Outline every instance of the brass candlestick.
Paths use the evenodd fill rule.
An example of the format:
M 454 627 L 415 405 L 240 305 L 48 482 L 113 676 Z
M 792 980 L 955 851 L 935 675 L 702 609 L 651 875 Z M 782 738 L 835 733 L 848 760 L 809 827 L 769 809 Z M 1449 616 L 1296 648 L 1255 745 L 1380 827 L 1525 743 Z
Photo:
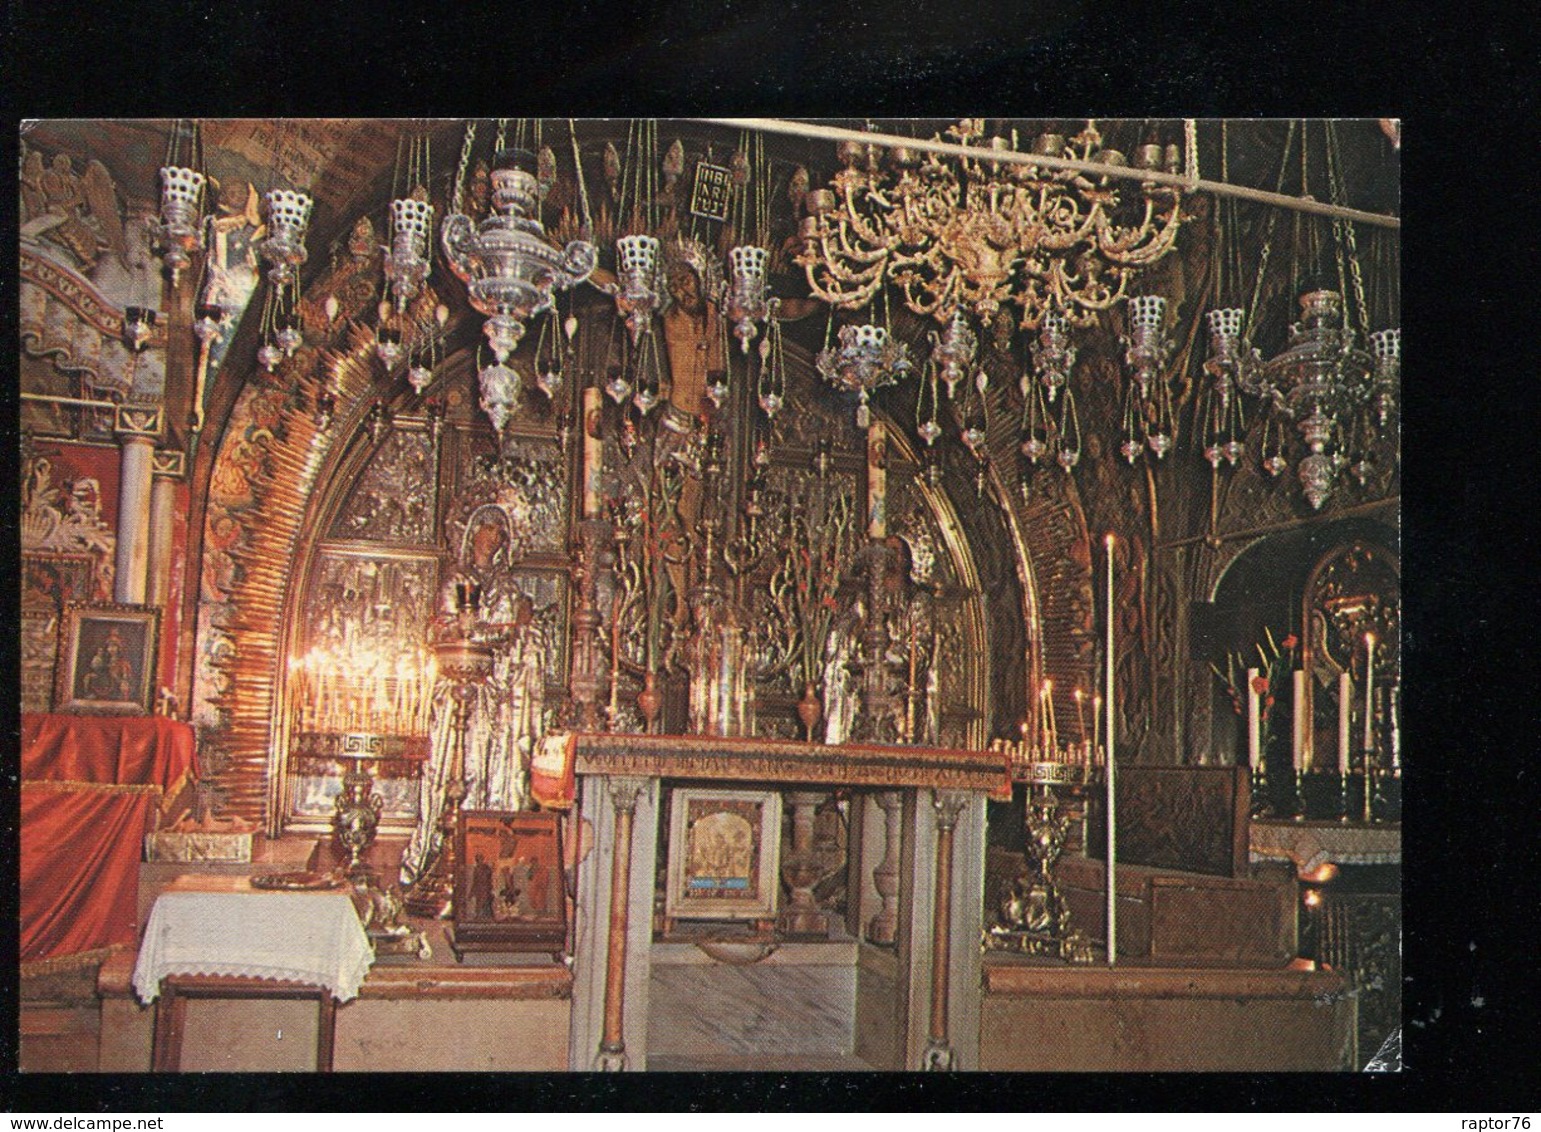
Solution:
M 495 658 L 491 646 L 467 639 L 455 639 L 434 646 L 439 674 L 452 684 L 451 697 L 452 709 L 451 730 L 454 737 L 454 753 L 438 823 L 440 836 L 439 848 L 428 870 L 412 887 L 405 901 L 406 909 L 415 915 L 444 919 L 452 915 L 454 882 L 458 867 L 454 838 L 458 811 L 467 791 L 464 775 L 467 708 L 480 686 L 492 672 Z
M 1060 799 L 1075 799 L 1090 785 L 1102 780 L 1102 768 L 1087 762 L 1035 761 L 1018 765 L 1014 777 L 1028 784 L 1025 819 L 1027 836 L 1026 870 L 1007 886 L 998 909 L 998 921 L 985 932 L 985 947 L 1086 964 L 1094 961 L 1091 941 L 1082 930 L 1070 927 L 1070 912 L 1053 874 L 1064 848 L 1073 816 L 1062 807 Z

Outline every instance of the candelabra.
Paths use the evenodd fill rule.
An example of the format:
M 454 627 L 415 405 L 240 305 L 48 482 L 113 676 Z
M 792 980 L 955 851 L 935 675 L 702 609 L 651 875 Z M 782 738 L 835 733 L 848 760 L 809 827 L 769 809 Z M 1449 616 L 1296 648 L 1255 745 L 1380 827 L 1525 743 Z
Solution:
M 1078 808 L 1083 809 L 1086 788 L 1102 781 L 1101 751 L 1086 743 L 1056 749 L 1026 742 L 1012 743 L 998 740 L 991 748 L 1008 752 L 1013 764 L 1013 779 L 1027 783 L 1025 818 L 1027 838 L 1025 870 L 1007 886 L 997 910 L 997 921 L 985 931 L 985 947 L 1086 964 L 1094 961 L 1091 942 L 1082 930 L 1072 927 L 1070 910 L 1055 880 L 1054 869 L 1064 849 Z
M 998 159 L 1016 146 L 1001 136 L 985 139 L 981 120 L 964 120 L 946 133 L 962 146 L 985 142 L 966 158 L 921 157 L 910 147 L 894 145 L 883 162 L 876 144 L 843 142 L 837 154 L 845 165 L 828 187 L 808 194 L 799 258 L 815 297 L 848 310 L 868 304 L 886 282 L 894 285 L 910 310 L 947 324 L 960 308 L 989 323 L 1005 304 L 1020 307 L 1023 325 L 1036 327 L 1047 312 L 1058 311 L 1083 326 L 1124 297 L 1132 278 L 1172 250 L 1181 222 L 1180 193 L 1169 186 L 1143 182 L 1139 202 L 1127 202 L 1114 179 Z M 1074 138 L 1046 132 L 1034 141 L 1031 153 L 1118 166 L 1127 163 L 1123 154 L 1105 148 L 1093 123 Z M 1134 154 L 1137 168 L 1176 170 L 1181 158 L 1176 146 L 1141 145 Z

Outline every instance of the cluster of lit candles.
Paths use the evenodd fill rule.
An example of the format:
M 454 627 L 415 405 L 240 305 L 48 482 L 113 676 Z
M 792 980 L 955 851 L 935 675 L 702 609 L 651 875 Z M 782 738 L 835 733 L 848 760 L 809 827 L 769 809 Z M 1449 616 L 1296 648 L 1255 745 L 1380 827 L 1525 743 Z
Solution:
M 295 704 L 294 725 L 298 732 L 422 735 L 427 733 L 436 662 L 425 648 L 403 652 L 391 659 L 369 650 L 336 651 L 318 646 L 290 663 L 291 703 Z
M 1352 739 L 1352 714 L 1354 705 L 1358 700 L 1349 671 L 1345 670 L 1338 675 L 1337 768 L 1339 775 L 1347 775 L 1355 760 Z M 1306 691 L 1307 672 L 1302 669 L 1293 671 L 1293 704 L 1292 767 L 1296 770 L 1312 770 L 1311 745 L 1307 738 L 1308 719 Z M 1377 751 L 1375 731 L 1375 634 L 1366 632 L 1364 640 L 1366 677 L 1363 698 L 1363 736 L 1359 754 L 1368 761 Z M 1256 768 L 1261 762 L 1261 702 L 1257 688 L 1259 669 L 1247 669 L 1247 727 L 1249 764 Z M 1393 707 L 1390 743 L 1393 770 L 1400 767 L 1399 734 Z
M 1078 740 L 1060 742 L 1052 697 L 1053 685 L 1052 680 L 1043 680 L 1036 698 L 1038 707 L 1036 733 L 1031 717 L 1021 724 L 1022 739 L 1018 740 L 995 739 L 989 749 L 1006 753 L 1014 764 L 1049 762 L 1081 766 L 1103 766 L 1105 754 L 1101 741 L 1102 698 L 1100 694 L 1092 696 L 1092 732 L 1088 736 L 1086 726 L 1086 693 L 1079 687 L 1073 692 L 1077 710 Z

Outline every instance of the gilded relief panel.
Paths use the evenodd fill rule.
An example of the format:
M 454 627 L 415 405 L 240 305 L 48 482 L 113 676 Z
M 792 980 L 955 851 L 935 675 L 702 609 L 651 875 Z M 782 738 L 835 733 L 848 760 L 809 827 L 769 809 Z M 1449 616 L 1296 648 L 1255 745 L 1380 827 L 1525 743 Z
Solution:
M 437 502 L 436 446 L 428 432 L 394 430 L 360 475 L 350 495 L 334 521 L 328 536 L 333 539 L 362 540 L 421 545 L 433 543 Z

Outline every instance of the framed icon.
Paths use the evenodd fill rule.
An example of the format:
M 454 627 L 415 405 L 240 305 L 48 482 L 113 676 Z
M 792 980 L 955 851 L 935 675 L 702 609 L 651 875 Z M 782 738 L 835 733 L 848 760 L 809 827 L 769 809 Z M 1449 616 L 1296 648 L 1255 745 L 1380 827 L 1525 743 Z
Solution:
M 665 914 L 669 919 L 769 920 L 775 915 L 779 892 L 779 859 L 781 823 L 781 798 L 778 792 L 679 787 L 672 791 Z
M 457 956 L 466 951 L 562 951 L 566 944 L 566 892 L 562 862 L 559 814 L 550 811 L 526 812 L 463 810 L 458 815 L 456 838 L 456 873 L 453 898 L 454 924 L 450 942 Z
M 70 603 L 64 609 L 54 710 L 62 712 L 109 714 L 149 714 L 153 707 L 160 620 L 159 607 L 98 603 Z

